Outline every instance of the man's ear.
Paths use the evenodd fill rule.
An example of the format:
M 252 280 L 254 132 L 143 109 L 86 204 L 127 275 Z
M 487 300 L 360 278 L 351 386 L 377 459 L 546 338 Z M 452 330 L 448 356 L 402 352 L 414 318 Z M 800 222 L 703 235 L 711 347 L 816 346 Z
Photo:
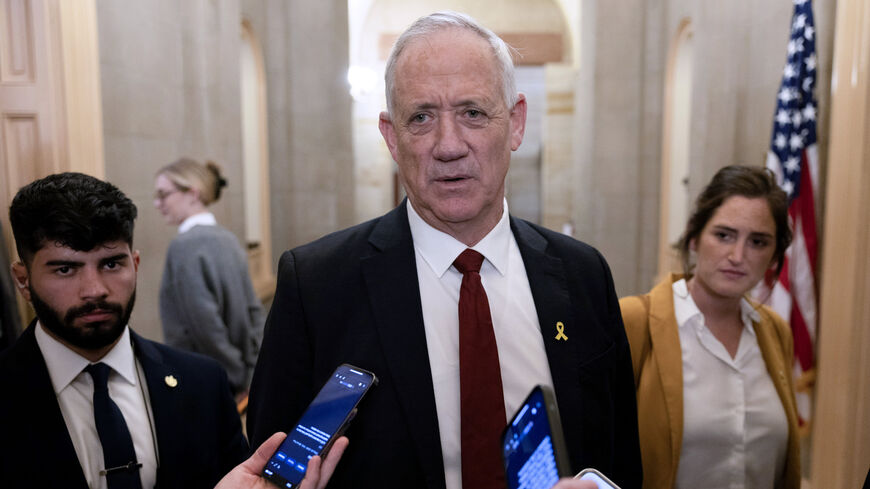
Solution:
M 132 253 L 133 263 L 134 267 L 134 271 L 138 272 L 138 268 L 140 263 L 140 254 L 139 250 L 133 250 Z
M 379 120 L 379 129 L 385 141 L 394 160 L 394 161 L 398 162 L 397 147 L 397 137 L 393 123 L 387 110 L 380 113 Z
M 527 105 L 525 95 L 519 92 L 518 96 L 518 100 L 510 112 L 511 130 L 510 138 L 512 151 L 516 151 L 518 149 L 522 142 L 524 135 L 527 113 Z
M 29 273 L 25 265 L 22 261 L 16 261 L 11 266 L 11 271 L 14 281 L 19 292 L 26 301 L 30 302 L 31 296 L 29 286 Z

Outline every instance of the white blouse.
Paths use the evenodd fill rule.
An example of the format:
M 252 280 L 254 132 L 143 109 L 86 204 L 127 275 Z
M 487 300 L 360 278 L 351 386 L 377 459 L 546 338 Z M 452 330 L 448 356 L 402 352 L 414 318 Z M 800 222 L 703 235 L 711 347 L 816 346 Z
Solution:
M 673 284 L 675 310 L 681 344 L 683 377 L 683 436 L 675 488 L 774 488 L 782 479 L 787 450 L 788 426 L 784 408 L 768 372 L 754 331 L 753 322 L 759 322 L 760 316 L 745 299 L 740 301 L 744 326 L 736 355 L 733 359 L 723 345 L 705 325 L 704 317 L 694 302 L 683 279 Z

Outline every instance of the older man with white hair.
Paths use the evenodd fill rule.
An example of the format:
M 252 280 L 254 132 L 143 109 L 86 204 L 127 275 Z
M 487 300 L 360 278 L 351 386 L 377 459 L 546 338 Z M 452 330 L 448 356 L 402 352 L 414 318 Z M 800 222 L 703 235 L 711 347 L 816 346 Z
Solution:
M 505 488 L 499 436 L 508 418 L 535 384 L 552 386 L 559 402 L 572 471 L 592 465 L 626 488 L 642 485 L 631 358 L 608 265 L 596 250 L 576 240 L 510 216 L 505 198 L 505 180 L 512 152 L 523 142 L 527 100 L 516 90 L 510 49 L 501 39 L 466 15 L 443 11 L 419 19 L 399 37 L 386 66 L 387 111 L 380 116 L 379 128 L 397 165 L 408 198 L 389 214 L 284 253 L 279 266 L 278 285 L 252 386 L 248 426 L 255 445 L 276 431 L 289 429 L 336 365 L 347 362 L 375 372 L 382 382 L 369 393 L 348 433 L 351 443 L 331 480 L 330 487 Z

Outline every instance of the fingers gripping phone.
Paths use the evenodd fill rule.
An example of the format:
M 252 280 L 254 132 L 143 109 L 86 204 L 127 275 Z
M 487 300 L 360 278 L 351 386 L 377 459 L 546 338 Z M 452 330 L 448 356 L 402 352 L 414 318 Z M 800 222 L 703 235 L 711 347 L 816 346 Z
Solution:
M 569 477 L 570 466 L 562 433 L 560 417 L 554 393 L 548 386 L 538 385 L 531 392 L 506 427 L 502 435 L 502 448 L 508 489 L 548 489 L 555 485 L 561 477 Z
M 595 481 L 598 489 L 620 489 L 618 486 L 596 469 L 588 468 L 582 471 L 574 477 L 575 479 Z
M 298 422 L 264 467 L 262 474 L 264 478 L 277 485 L 288 489 L 297 487 L 304 478 L 309 460 L 316 455 L 322 456 L 328 452 L 333 442 L 341 436 L 355 415 L 360 402 L 370 387 L 377 384 L 377 378 L 372 372 L 347 364 L 343 364 L 336 369 L 309 406 Z

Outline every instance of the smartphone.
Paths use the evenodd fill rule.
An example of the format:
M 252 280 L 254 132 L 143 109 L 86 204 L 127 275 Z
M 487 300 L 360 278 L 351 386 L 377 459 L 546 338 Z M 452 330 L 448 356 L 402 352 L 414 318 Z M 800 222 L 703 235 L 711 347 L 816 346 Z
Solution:
M 561 427 L 561 423 L 555 396 L 551 388 L 539 384 L 531 392 L 506 427 L 502 435 L 502 449 L 508 489 L 549 489 L 556 484 L 561 477 L 570 477 L 570 465 Z
M 596 469 L 590 468 L 585 469 L 575 476 L 575 479 L 586 480 L 591 480 L 597 484 L 598 489 L 620 489 L 618 486 Z
M 372 372 L 347 364 L 342 364 L 334 372 L 311 403 L 298 422 L 267 463 L 262 472 L 262 476 L 279 487 L 294 488 L 300 484 L 306 473 L 308 461 L 314 456 L 323 455 L 328 451 L 334 441 L 341 436 L 356 413 L 357 408 L 363 397 L 373 385 L 377 385 L 377 378 Z

